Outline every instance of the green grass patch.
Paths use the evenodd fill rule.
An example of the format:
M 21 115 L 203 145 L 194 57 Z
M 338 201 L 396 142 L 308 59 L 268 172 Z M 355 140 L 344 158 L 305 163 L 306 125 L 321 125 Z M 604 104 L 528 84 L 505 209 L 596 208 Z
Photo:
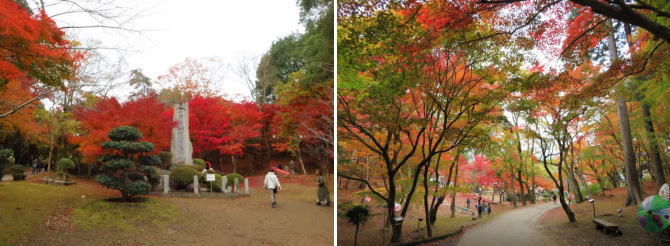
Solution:
M 84 188 L 77 186 L 59 186 L 33 183 L 24 181 L 20 182 L 10 182 L 0 182 L 0 245 L 18 245 L 27 236 L 34 235 L 39 228 L 45 224 L 50 215 L 64 210 L 65 208 L 77 206 L 81 201 L 81 195 L 85 193 Z
M 136 202 L 124 202 L 108 200 L 100 200 L 74 210 L 72 215 L 73 223 L 78 229 L 87 230 L 98 230 L 103 229 L 116 230 L 126 233 L 137 231 L 145 227 L 153 227 L 164 228 L 169 224 L 174 223 L 178 218 L 177 208 L 171 204 L 153 199 L 145 199 L 144 201 Z

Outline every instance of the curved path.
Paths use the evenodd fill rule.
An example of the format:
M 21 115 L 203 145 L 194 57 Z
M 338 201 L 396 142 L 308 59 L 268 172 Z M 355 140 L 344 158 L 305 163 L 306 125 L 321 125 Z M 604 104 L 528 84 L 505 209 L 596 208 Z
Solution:
M 461 237 L 457 245 L 460 246 L 493 245 L 527 246 L 558 245 L 555 241 L 543 233 L 537 224 L 538 219 L 544 212 L 561 205 L 550 203 L 547 203 L 539 205 L 516 209 L 491 219 L 491 220 L 468 230 Z

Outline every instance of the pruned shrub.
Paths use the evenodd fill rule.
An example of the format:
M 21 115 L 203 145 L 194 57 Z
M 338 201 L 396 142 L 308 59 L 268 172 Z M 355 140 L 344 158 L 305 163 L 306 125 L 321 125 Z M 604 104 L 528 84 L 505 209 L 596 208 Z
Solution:
M 170 152 L 164 151 L 160 151 L 162 152 L 159 152 L 158 156 L 160 159 L 161 163 L 160 167 L 164 169 L 168 169 L 166 168 L 170 166 L 172 155 Z
M 24 168 L 26 168 L 22 165 L 13 165 L 11 168 L 11 170 L 14 181 L 24 180 L 25 179 Z
M 205 160 L 201 159 L 195 158 L 197 159 L 193 159 L 193 165 L 198 167 L 200 171 L 206 168 Z
M 99 161 L 103 162 L 101 169 L 103 173 L 96 176 L 96 181 L 106 187 L 120 191 L 124 200 L 131 200 L 135 195 L 148 194 L 151 188 L 150 184 L 146 182 L 152 170 L 150 166 L 161 164 L 158 157 L 147 155 L 154 147 L 152 143 L 146 142 L 136 142 L 142 138 L 142 134 L 135 128 L 131 126 L 121 126 L 113 129 L 109 132 L 108 136 L 111 141 L 106 142 L 101 145 L 103 149 L 108 150 L 109 154 L 102 157 Z
M 225 175 L 226 176 L 228 181 L 226 186 L 229 187 L 231 187 L 234 183 L 235 178 L 237 178 L 239 183 L 242 183 L 244 179 L 244 178 L 241 174 L 235 173 L 230 173 Z
M 210 182 L 206 181 L 206 179 L 205 175 L 208 174 L 214 174 L 215 176 L 215 181 L 211 181 L 212 183 L 212 190 L 215 192 L 222 192 L 221 185 L 222 175 L 218 173 L 214 172 L 208 172 L 199 177 L 199 181 L 202 185 L 207 187 L 208 189 L 210 186 Z
M 180 167 L 185 167 L 190 168 L 194 170 L 199 173 L 205 168 L 200 166 L 194 165 L 180 165 Z
M 183 189 L 190 184 L 193 183 L 193 176 L 195 175 L 200 176 L 200 172 L 196 171 L 193 167 L 191 167 L 188 165 L 183 165 L 172 169 L 170 172 L 170 180 L 174 181 L 176 185 L 176 189 Z
M 73 169 L 75 166 L 74 162 L 71 159 L 67 158 L 61 158 L 56 164 L 57 168 L 60 173 L 62 173 L 62 181 L 67 181 L 67 176 L 68 178 L 67 171 L 68 170 Z
M 14 154 L 12 149 L 4 148 L 0 150 L 0 175 L 4 175 L 5 166 L 6 167 L 7 167 L 11 166 L 14 162 Z

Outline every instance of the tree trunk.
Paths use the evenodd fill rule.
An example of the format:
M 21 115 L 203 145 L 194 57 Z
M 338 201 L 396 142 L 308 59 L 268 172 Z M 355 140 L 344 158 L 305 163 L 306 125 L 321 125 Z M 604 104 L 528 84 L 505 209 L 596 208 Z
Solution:
M 357 238 L 359 230 L 359 225 L 357 222 L 355 230 L 355 239 L 354 246 L 358 245 L 357 244 Z
M 428 237 L 432 237 L 432 230 L 431 223 L 432 219 L 431 217 L 431 213 L 428 202 L 429 186 L 428 188 L 429 171 L 427 166 L 424 170 L 423 175 L 424 198 L 424 205 L 425 219 L 426 229 L 428 236 Z
M 565 200 L 563 188 L 559 188 L 559 200 L 562 207 L 568 218 L 570 223 L 576 222 L 576 219 L 574 214 L 571 210 L 569 206 L 567 204 Z
M 237 173 L 237 171 L 236 160 L 235 155 L 231 155 L 231 159 L 233 166 L 233 173 Z
M 646 135 L 649 143 L 650 151 L 650 163 L 655 180 L 656 182 L 657 188 L 659 191 L 661 187 L 665 182 L 665 176 L 663 170 L 662 162 L 653 124 L 649 105 L 641 101 L 641 107 L 644 119 Z
M 298 143 L 297 152 L 298 158 L 304 175 L 307 175 L 307 172 L 305 168 L 303 160 L 301 156 L 301 153 L 299 144 Z
M 395 207 L 395 185 L 391 181 L 389 185 L 393 189 L 389 189 L 389 193 L 393 193 L 393 195 L 389 194 L 390 195 L 388 196 L 393 198 L 389 199 L 391 202 L 387 204 L 387 211 L 390 224 L 392 228 L 391 244 L 392 243 L 400 242 L 402 234 L 402 231 L 403 221 L 397 221 L 395 219 L 394 209 Z
M 616 103 L 620 127 L 621 133 L 621 142 L 624 154 L 624 168 L 627 186 L 627 196 L 625 206 L 634 205 L 641 203 L 641 188 L 637 173 L 632 140 L 630 125 L 628 117 L 628 112 L 626 104 L 626 100 L 621 91 L 616 96 Z M 608 19 L 607 23 L 611 30 L 608 36 L 608 45 L 610 57 L 613 64 L 618 59 L 618 53 L 615 41 L 613 24 L 611 19 Z
M 520 188 L 520 194 L 522 205 L 522 206 L 526 206 L 526 199 L 524 191 L 524 186 L 522 178 L 521 170 L 519 168 L 517 171 L 517 180 L 519 184 Z
M 578 173 L 578 178 L 581 184 L 585 189 L 587 197 L 591 198 L 592 196 L 591 190 L 589 188 L 587 183 L 585 179 L 582 171 L 580 169 Z
M 570 192 L 574 193 L 575 197 L 575 203 L 580 203 L 584 201 L 583 196 L 581 192 L 580 187 L 577 181 L 576 175 L 575 174 L 573 169 L 568 167 L 567 169 L 566 167 L 566 172 L 568 175 L 569 192 Z
M 55 136 L 55 132 L 53 132 L 51 133 L 50 140 L 49 151 L 47 161 L 47 171 L 49 171 L 51 170 L 51 166 L 53 155 L 54 144 L 55 140 L 54 141 Z M 51 130 L 53 131 L 53 129 Z
M 515 183 L 514 185 L 514 180 L 515 179 L 511 178 L 512 179 L 510 184 L 511 184 L 512 191 L 510 199 L 512 203 L 514 208 L 517 208 L 517 196 L 518 196 L 516 192 Z
M 456 207 L 456 193 L 454 190 L 451 194 L 451 198 L 450 211 L 451 212 L 450 216 L 451 218 L 455 217 Z
M 451 217 L 455 217 L 455 213 L 456 195 L 456 191 L 454 191 L 453 190 L 451 200 L 452 198 L 451 211 Z M 458 158 L 457 156 L 455 163 L 455 168 L 454 181 L 454 187 L 456 187 L 458 182 L 459 169 L 458 162 Z M 460 152 L 460 149 L 459 150 Z

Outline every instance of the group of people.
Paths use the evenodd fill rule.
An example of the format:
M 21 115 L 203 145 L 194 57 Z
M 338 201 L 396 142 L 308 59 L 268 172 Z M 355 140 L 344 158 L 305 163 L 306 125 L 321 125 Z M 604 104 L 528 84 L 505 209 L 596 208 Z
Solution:
M 282 188 L 275 171 L 271 168 L 266 175 L 264 181 L 264 187 L 270 192 L 271 204 L 272 208 L 277 208 L 277 201 L 276 197 L 279 190 L 282 190 Z M 328 189 L 324 178 L 320 170 L 316 170 L 317 196 L 316 205 L 321 205 L 325 203 L 325 206 L 330 206 L 331 202 Z
M 35 157 L 32 161 L 31 164 L 32 170 L 32 174 L 34 174 L 45 171 L 46 170 L 46 166 L 39 158 Z
M 477 211 L 478 217 L 481 217 L 483 213 L 484 214 L 488 215 L 491 214 L 492 210 L 491 202 L 487 203 L 482 202 L 482 198 L 480 196 L 477 200 L 477 202 L 474 206 L 474 207 Z M 466 208 L 469 209 L 470 209 L 471 202 L 471 198 L 467 198 L 466 203 Z

